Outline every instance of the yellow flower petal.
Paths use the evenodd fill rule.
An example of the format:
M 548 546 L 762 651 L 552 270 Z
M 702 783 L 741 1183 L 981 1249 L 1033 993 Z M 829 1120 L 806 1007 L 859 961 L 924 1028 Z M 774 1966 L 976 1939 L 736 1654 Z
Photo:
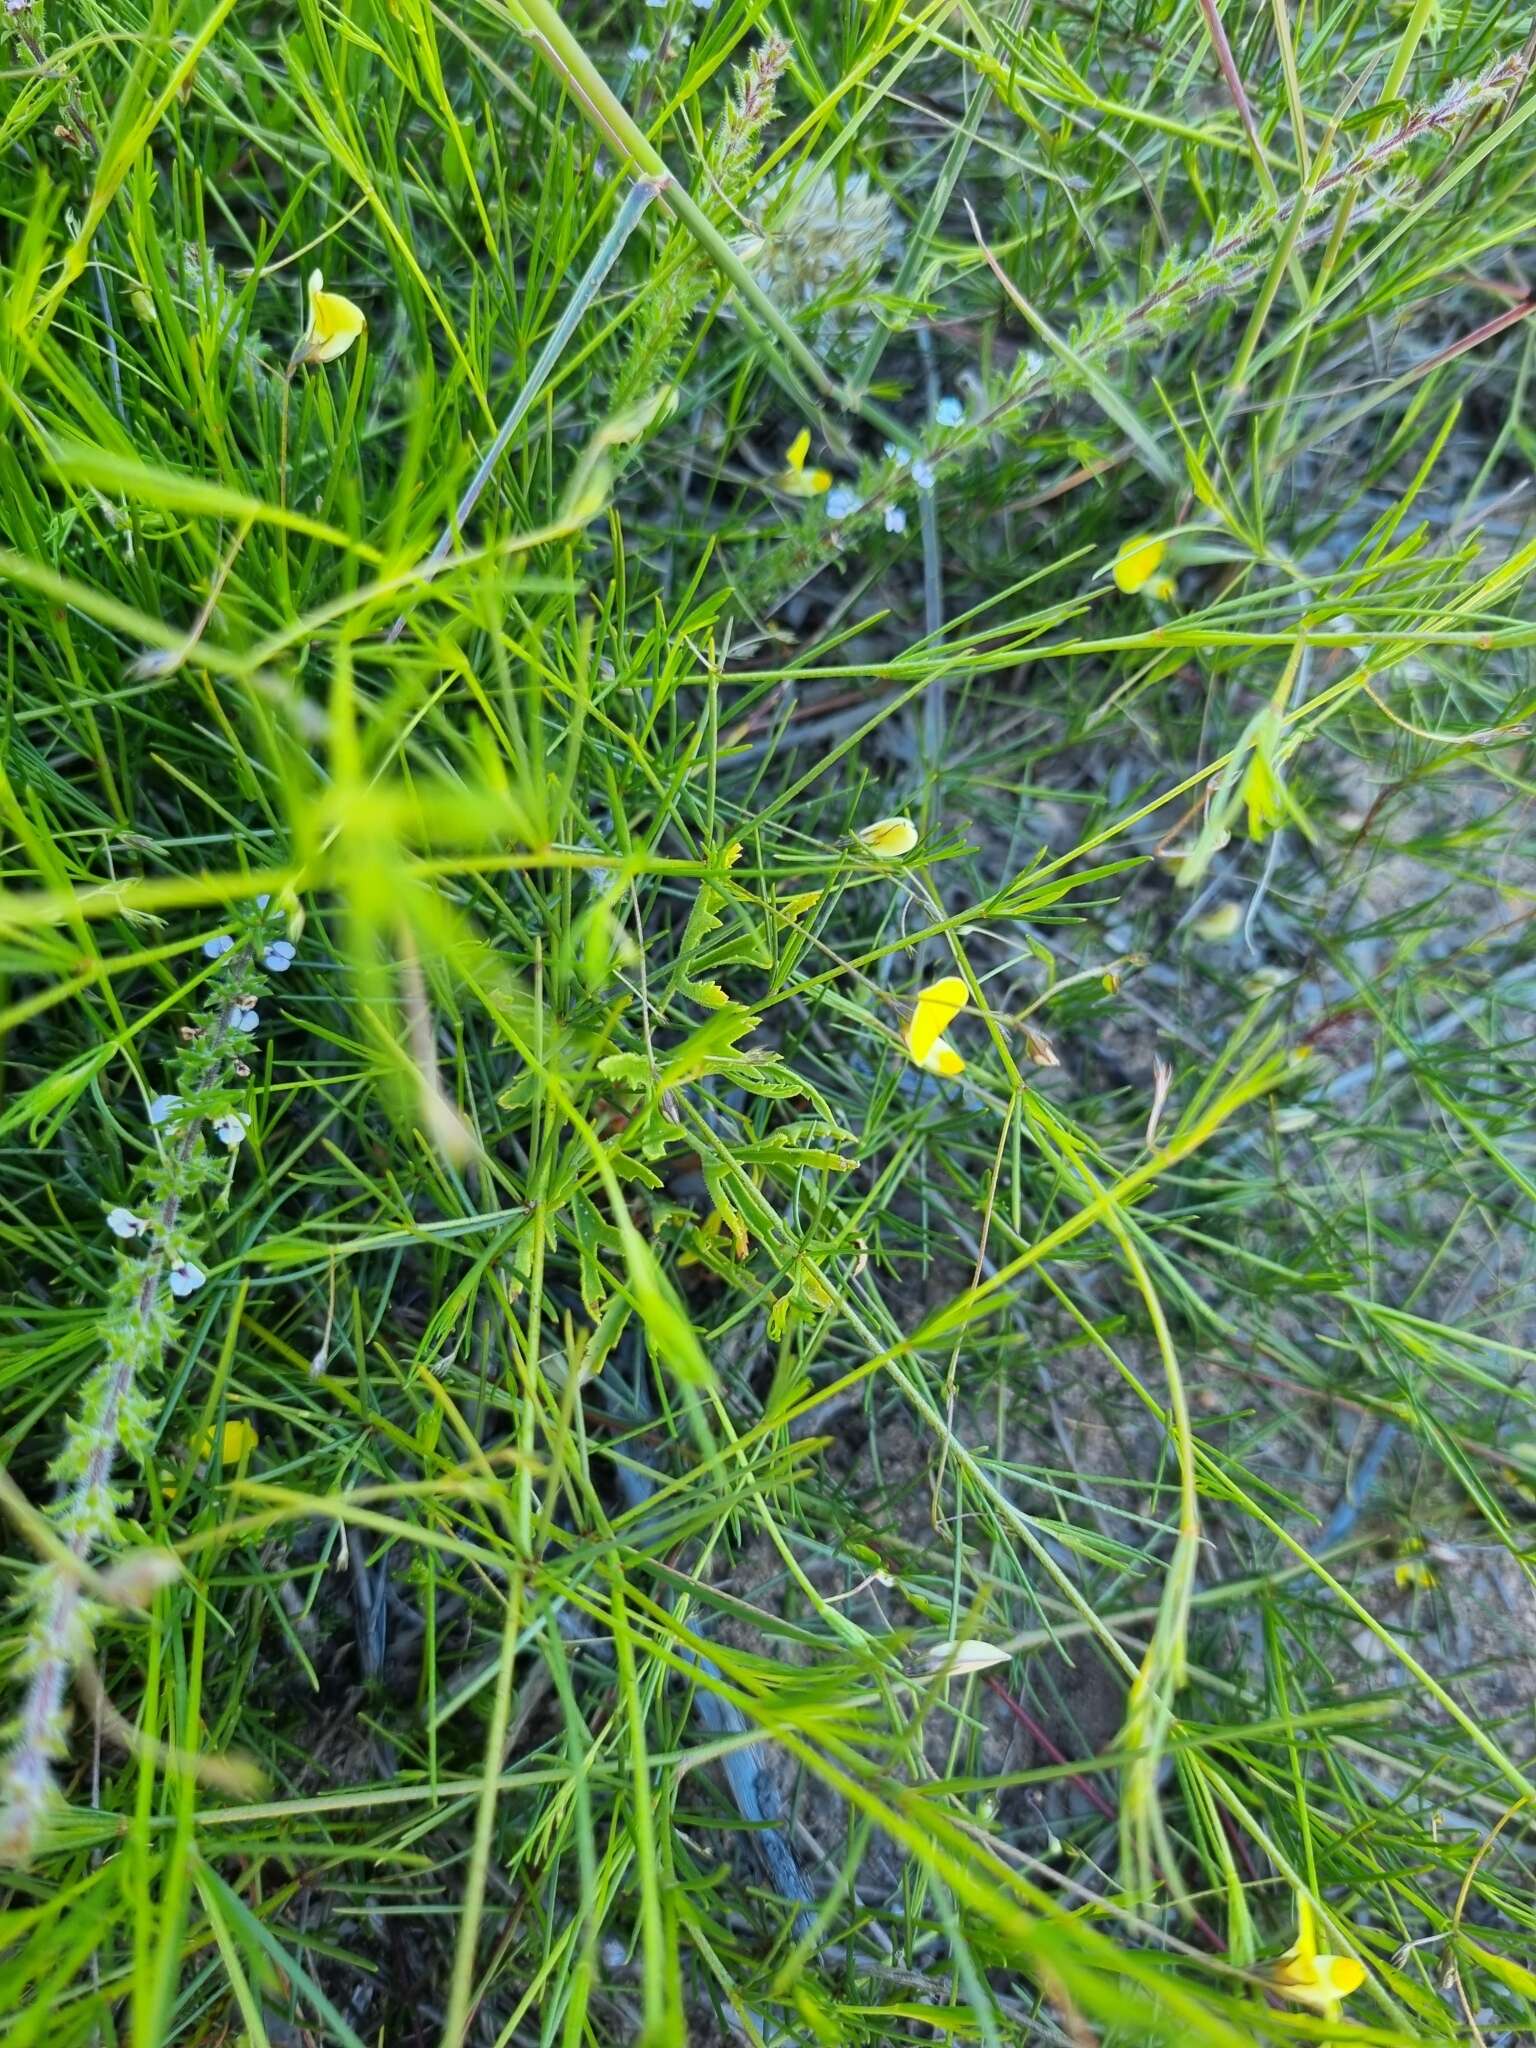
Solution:
M 343 355 L 366 329 L 366 319 L 360 308 L 342 295 L 324 291 L 322 271 L 315 269 L 308 279 L 309 323 L 300 351 L 300 359 L 307 364 L 325 364 Z
M 1327 2008 L 1360 1988 L 1366 1977 L 1365 1967 L 1355 1957 L 1322 1953 L 1305 1954 L 1298 1943 L 1274 1964 L 1271 1977 L 1277 1989 L 1294 2002 L 1317 2008 Z
M 963 1070 L 965 1062 L 943 1036 L 949 1024 L 969 1003 L 969 993 L 966 983 L 958 977 L 950 976 L 941 979 L 920 993 L 906 1028 L 904 1039 L 910 1057 L 921 1069 L 950 1077 Z
M 877 859 L 893 860 L 902 858 L 916 846 L 919 835 L 911 820 L 901 815 L 881 819 L 859 830 L 856 837 L 865 850 Z
M 965 1070 L 966 1061 L 942 1034 L 921 1058 L 914 1056 L 916 1063 L 926 1071 L 945 1078 L 953 1077 Z
M 235 1465 L 257 1448 L 260 1440 L 255 1426 L 243 1419 L 224 1423 L 218 1437 L 218 1462 L 227 1465 Z M 210 1429 L 203 1434 L 196 1447 L 198 1461 L 207 1461 L 213 1456 L 215 1445 L 214 1432 Z
M 1149 536 L 1138 536 L 1123 546 L 1113 566 L 1113 577 L 1118 589 L 1127 594 L 1134 594 L 1142 590 L 1157 573 L 1166 552 L 1167 541 Z M 1153 593 L 1160 595 L 1168 593 L 1159 591 Z
M 246 1420 L 225 1423 L 221 1432 L 220 1461 L 227 1464 L 237 1463 L 256 1449 L 259 1444 L 259 1434 L 254 1425 Z
M 832 480 L 830 473 L 820 468 L 809 470 L 805 468 L 811 440 L 810 430 L 803 427 L 785 451 L 786 467 L 776 480 L 779 490 L 792 497 L 811 497 L 826 493 L 830 488 Z

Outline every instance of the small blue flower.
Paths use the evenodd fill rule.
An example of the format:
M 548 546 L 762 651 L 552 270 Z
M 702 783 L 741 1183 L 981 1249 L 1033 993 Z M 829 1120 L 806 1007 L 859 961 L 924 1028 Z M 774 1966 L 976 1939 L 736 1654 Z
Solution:
M 273 942 L 262 956 L 262 964 L 271 973 L 287 973 L 295 956 L 296 947 L 285 938 Z
M 271 901 L 271 897 L 269 893 L 261 893 L 255 899 L 257 909 L 264 911 L 269 905 Z
M 892 503 L 886 507 L 884 513 L 884 528 L 889 533 L 896 534 L 905 533 L 907 525 L 907 516 L 903 507 Z
M 958 397 L 946 394 L 939 399 L 936 405 L 934 416 L 936 424 L 942 428 L 952 429 L 962 425 L 965 415 L 963 403 Z
M 854 490 L 845 485 L 837 485 L 829 492 L 826 499 L 826 514 L 833 521 L 849 517 L 861 509 L 863 501 Z
M 218 959 L 232 949 L 234 944 L 233 938 L 227 934 L 218 934 L 205 941 L 202 950 L 205 957 L 211 960 Z
M 155 1097 L 149 1105 L 148 1118 L 153 1127 L 167 1123 L 181 1105 L 181 1097 L 169 1094 L 162 1094 Z
M 895 463 L 898 468 L 905 468 L 911 461 L 911 451 L 904 447 L 899 447 L 887 440 L 883 445 L 883 451 L 886 457 Z
M 254 1009 L 234 1004 L 225 1013 L 223 1021 L 226 1028 L 236 1032 L 249 1034 L 256 1030 L 260 1021 L 258 1014 Z
M 194 1263 L 187 1259 L 171 1267 L 168 1276 L 172 1295 L 179 1299 L 186 1298 L 204 1285 L 207 1275 Z
M 213 1120 L 212 1129 L 226 1147 L 233 1149 L 240 1144 L 250 1129 L 250 1120 L 240 1112 L 231 1111 Z
M 935 473 L 931 465 L 924 459 L 919 458 L 912 464 L 912 479 L 920 490 L 931 490 L 935 481 Z
M 107 1212 L 105 1219 L 108 1228 L 117 1237 L 128 1240 L 144 1235 L 150 1227 L 148 1220 L 138 1216 L 124 1207 L 116 1206 Z

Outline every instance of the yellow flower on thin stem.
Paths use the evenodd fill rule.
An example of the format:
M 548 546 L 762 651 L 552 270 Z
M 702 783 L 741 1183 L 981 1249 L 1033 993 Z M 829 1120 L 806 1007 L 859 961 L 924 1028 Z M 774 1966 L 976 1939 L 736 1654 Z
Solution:
M 859 830 L 855 836 L 866 852 L 879 860 L 895 860 L 903 858 L 916 846 L 919 835 L 911 820 L 902 815 L 880 819 Z
M 1296 1942 L 1271 1967 L 1271 1980 L 1282 1996 L 1331 2018 L 1337 2014 L 1341 2001 L 1362 1986 L 1368 1972 L 1356 1957 L 1318 1951 L 1313 1911 L 1309 1899 L 1297 1895 L 1298 1934 Z
M 1438 1582 L 1436 1572 L 1424 1554 L 1425 1546 L 1421 1539 L 1412 1539 L 1406 1544 L 1403 1558 L 1397 1564 L 1394 1571 L 1394 1583 L 1400 1589 L 1414 1588 L 1421 1590 L 1432 1590 Z
M 1125 594 L 1132 595 L 1144 592 L 1151 597 L 1166 601 L 1176 594 L 1177 584 L 1172 574 L 1159 572 L 1168 548 L 1167 540 L 1151 536 L 1138 536 L 1123 544 L 1113 566 L 1113 576 L 1116 586 Z
M 969 989 L 960 977 L 944 977 L 920 992 L 903 1036 L 910 1059 L 924 1071 L 946 1078 L 956 1076 L 964 1070 L 966 1062 L 943 1035 L 949 1025 L 969 1004 Z
M 312 365 L 328 363 L 343 355 L 366 330 L 366 319 L 359 306 L 342 295 L 324 290 L 322 272 L 316 268 L 308 278 L 309 324 L 297 352 L 299 362 Z
M 198 1461 L 206 1461 L 212 1459 L 217 1443 L 217 1460 L 222 1465 L 237 1465 L 257 1448 L 260 1440 L 258 1432 L 253 1424 L 242 1419 L 224 1422 L 216 1438 L 213 1429 L 205 1431 L 197 1446 Z
M 785 451 L 786 467 L 775 479 L 777 487 L 788 496 L 806 498 L 826 494 L 833 482 L 829 471 L 819 468 L 806 469 L 811 439 L 810 430 L 803 427 Z

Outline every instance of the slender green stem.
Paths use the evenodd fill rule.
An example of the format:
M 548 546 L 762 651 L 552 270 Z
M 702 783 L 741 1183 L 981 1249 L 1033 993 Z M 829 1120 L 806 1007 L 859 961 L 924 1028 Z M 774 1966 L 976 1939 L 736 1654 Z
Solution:
M 500 458 L 552 374 L 583 315 L 590 306 L 644 212 L 667 182 L 665 174 L 641 177 L 630 185 L 618 214 L 570 297 L 518 394 L 460 498 L 452 516 L 422 565 L 422 574 L 431 574 L 446 560 L 463 531 Z M 404 615 L 396 619 L 386 635 L 386 644 L 396 643 L 405 627 Z

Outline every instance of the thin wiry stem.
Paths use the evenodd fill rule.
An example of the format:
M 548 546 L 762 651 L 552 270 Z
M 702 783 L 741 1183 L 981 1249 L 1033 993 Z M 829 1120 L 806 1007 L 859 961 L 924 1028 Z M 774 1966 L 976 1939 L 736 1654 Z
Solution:
M 548 380 L 581 319 L 592 302 L 641 217 L 666 182 L 664 178 L 648 177 L 632 182 L 617 217 L 574 290 L 527 378 L 460 498 L 454 512 L 421 567 L 422 576 L 429 576 L 448 558 L 506 448 Z M 404 614 L 396 619 L 386 635 L 386 644 L 394 644 L 405 630 Z

